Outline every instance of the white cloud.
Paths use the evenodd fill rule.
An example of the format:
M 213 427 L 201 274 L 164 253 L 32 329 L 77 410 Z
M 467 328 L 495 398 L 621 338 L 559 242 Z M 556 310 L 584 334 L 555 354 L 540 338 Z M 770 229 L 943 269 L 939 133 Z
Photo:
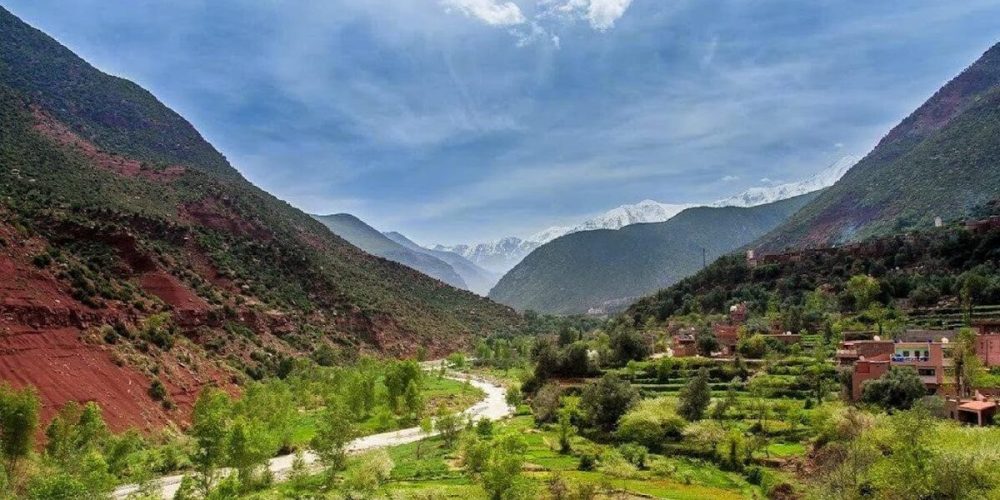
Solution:
M 739 176 L 731 175 L 727 175 L 723 177 L 720 179 L 724 182 L 733 182 L 739 180 Z
M 553 11 L 574 17 L 586 19 L 595 30 L 605 31 L 613 27 L 616 21 L 622 17 L 631 4 L 633 0 L 565 0 L 558 4 L 556 0 L 542 0 L 542 5 L 550 5 L 555 3 Z
M 446 7 L 457 9 L 468 16 L 474 17 L 490 25 L 497 26 L 513 26 L 525 23 L 526 19 L 519 7 L 514 2 L 498 2 L 494 0 L 441 0 Z

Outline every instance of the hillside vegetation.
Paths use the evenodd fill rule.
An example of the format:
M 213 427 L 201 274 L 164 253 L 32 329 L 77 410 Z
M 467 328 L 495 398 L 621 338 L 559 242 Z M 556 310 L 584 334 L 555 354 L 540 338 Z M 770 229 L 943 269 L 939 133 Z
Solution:
M 930 227 L 937 216 L 949 219 L 966 216 L 974 207 L 1000 197 L 1000 99 L 1000 44 L 997 44 L 886 135 L 874 149 L 838 182 L 800 212 L 755 244 L 766 251 L 778 251 L 790 247 L 822 246 L 861 240 L 870 236 L 891 234 L 910 229 Z
M 636 298 L 672 284 L 697 271 L 703 266 L 703 255 L 708 262 L 749 243 L 775 227 L 813 198 L 815 193 L 752 208 L 725 207 L 721 208 L 702 207 L 685 210 L 667 222 L 626 226 L 619 230 L 600 230 L 575 233 L 557 239 L 538 248 L 502 278 L 490 294 L 490 298 L 522 310 L 536 310 L 540 312 L 559 314 L 585 313 L 592 309 L 603 310 L 621 308 Z
M 434 355 L 469 344 L 475 335 L 515 329 L 521 320 L 508 308 L 451 287 L 404 266 L 362 253 L 301 211 L 248 183 L 185 121 L 132 83 L 102 74 L 51 39 L 0 8 L 0 272 L 0 330 L 10 334 L 0 337 L 0 377 L 38 386 L 46 411 L 53 411 L 69 397 L 118 408 L 115 425 L 152 426 L 184 418 L 198 390 L 207 383 L 227 384 L 277 373 L 292 357 L 311 356 L 329 365 L 364 351 L 402 355 L 421 349 Z M 169 406 L 145 394 L 144 388 L 162 377 Z M 64 358 L 81 365 L 67 371 Z
M 1000 230 L 970 232 L 963 227 L 953 226 L 906 234 L 872 239 L 846 247 L 794 253 L 794 257 L 769 263 L 765 260 L 752 267 L 744 255 L 727 255 L 694 275 L 633 304 L 622 316 L 640 326 L 650 320 L 663 321 L 675 315 L 725 313 L 733 303 L 743 302 L 759 314 L 781 309 L 789 312 L 783 320 L 798 322 L 808 319 L 808 310 L 817 301 L 831 301 L 849 309 L 855 300 L 847 286 L 852 276 L 865 275 L 873 277 L 878 285 L 878 296 L 873 298 L 886 303 L 899 300 L 911 310 L 957 308 L 961 313 L 963 294 L 975 304 L 998 304 L 1000 299 Z M 932 328 L 957 326 L 939 323 L 923 325 Z M 966 284 L 970 279 L 977 284 L 971 288 Z

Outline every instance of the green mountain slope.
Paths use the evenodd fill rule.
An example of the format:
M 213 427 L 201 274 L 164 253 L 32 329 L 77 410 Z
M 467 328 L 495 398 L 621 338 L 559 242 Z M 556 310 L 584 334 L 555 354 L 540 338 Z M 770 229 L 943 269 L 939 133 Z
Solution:
M 399 244 L 414 251 L 423 253 L 434 257 L 449 264 L 468 285 L 468 289 L 485 297 L 499 279 L 499 275 L 480 267 L 465 257 L 453 252 L 429 249 L 422 247 L 399 232 L 386 232 L 385 236 Z
M 28 26 L 7 11 L 0 8 L 0 214 L 0 225 L 24 236 L 11 244 L 27 245 L 27 238 L 37 238 L 41 249 L 24 247 L 23 254 L 43 252 L 81 267 L 78 271 L 46 271 L 58 286 L 73 293 L 80 303 L 71 304 L 99 324 L 114 317 L 131 324 L 159 310 L 208 330 L 191 338 L 200 339 L 222 335 L 213 346 L 242 370 L 265 370 L 282 357 L 307 354 L 322 346 L 334 346 L 348 356 L 362 350 L 407 354 L 420 346 L 443 353 L 468 342 L 473 334 L 511 329 L 521 320 L 508 308 L 427 277 L 407 267 L 367 255 L 333 234 L 316 220 L 244 180 L 190 124 L 133 83 L 100 73 L 43 33 Z M 239 323 L 256 334 L 249 343 L 217 327 Z M 0 305 L 18 298 L 0 293 Z
M 519 309 L 561 314 L 585 313 L 589 310 L 611 310 L 625 306 L 634 299 L 658 289 L 668 286 L 701 269 L 704 256 L 709 262 L 751 242 L 775 227 L 817 195 L 813 193 L 766 205 L 750 208 L 727 207 L 723 208 L 702 207 L 689 209 L 662 223 L 630 225 L 618 230 L 601 230 L 576 233 L 559 238 L 538 248 L 499 281 L 490 294 L 491 298 Z
M 230 177 L 239 176 L 222 155 L 179 115 L 159 102 L 152 94 L 130 81 L 102 73 L 55 40 L 21 21 L 0 6 L 0 83 L 30 98 L 31 102 L 43 108 L 81 137 L 108 151 L 113 151 L 140 160 L 162 165 L 179 164 Z
M 462 278 L 449 264 L 430 255 L 412 250 L 394 241 L 351 214 L 333 214 L 321 216 L 317 215 L 312 216 L 322 223 L 334 233 L 360 249 L 370 254 L 397 262 L 457 288 L 468 289 L 468 286 Z
M 754 244 L 766 251 L 778 251 L 791 247 L 827 246 L 916 228 L 930 227 L 937 215 L 947 220 L 966 216 L 972 208 L 1000 197 L 1000 43 L 992 47 L 976 62 L 947 84 L 917 110 L 889 132 L 872 151 L 838 182 L 788 221 Z

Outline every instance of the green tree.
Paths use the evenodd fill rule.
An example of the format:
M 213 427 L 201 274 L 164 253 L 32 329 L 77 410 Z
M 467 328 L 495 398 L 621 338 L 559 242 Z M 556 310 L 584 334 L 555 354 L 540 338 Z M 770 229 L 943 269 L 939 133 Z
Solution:
M 576 428 L 572 425 L 571 420 L 570 412 L 566 410 L 560 411 L 557 426 L 557 433 L 559 441 L 560 453 L 567 454 L 572 451 L 572 445 L 571 441 L 573 436 L 576 432 Z
M 264 427 L 260 421 L 250 421 L 243 417 L 239 417 L 232 422 L 228 440 L 228 464 L 236 470 L 242 492 L 252 491 L 262 482 L 260 472 L 275 451 L 274 440 L 271 436 L 271 430 Z
M 384 384 L 387 390 L 388 403 L 391 410 L 398 413 L 400 409 L 400 404 L 401 400 L 404 396 L 408 386 L 412 383 L 417 385 L 418 390 L 421 385 L 422 379 L 422 372 L 418 363 L 411 360 L 397 362 L 390 364 L 386 371 L 384 379 Z
M 702 419 L 707 408 L 711 401 L 711 388 L 709 382 L 709 376 L 707 368 L 701 368 L 696 376 L 688 382 L 678 395 L 679 400 L 678 409 L 678 414 L 689 421 L 696 421 Z
M 416 456 L 419 460 L 422 456 L 422 447 L 428 436 L 433 432 L 434 428 L 433 420 L 429 416 L 425 416 L 420 419 L 419 428 L 422 435 L 421 439 L 417 441 Z
M 583 390 L 581 395 L 580 406 L 589 424 L 593 427 L 605 432 L 613 431 L 619 419 L 631 409 L 639 399 L 639 395 L 629 382 L 614 374 L 608 373 L 596 382 L 589 383 Z
M 194 439 L 196 446 L 196 450 L 192 458 L 198 477 L 198 482 L 203 494 L 207 495 L 213 488 L 218 474 L 218 468 L 224 464 L 227 454 L 227 439 L 229 431 L 229 416 L 231 401 L 227 394 L 215 388 L 208 388 L 201 393 L 195 404 L 192 415 L 192 423 L 189 433 Z
M 20 465 L 29 455 L 33 449 L 35 433 L 38 426 L 39 412 L 41 404 L 36 392 L 31 388 L 15 389 L 6 383 L 0 383 L 0 453 L 3 460 L 5 474 L 8 482 L 16 486 L 20 480 Z
M 458 414 L 442 412 L 435 422 L 435 427 L 440 433 L 447 447 L 450 448 L 454 446 L 459 436 L 461 429 L 461 420 Z
M 491 441 L 490 451 L 482 471 L 478 478 L 480 483 L 491 500 L 509 500 L 533 498 L 530 486 L 523 478 L 522 471 L 527 445 L 519 433 L 508 431 L 498 436 Z
M 965 398 L 970 395 L 981 368 L 981 361 L 976 352 L 976 332 L 969 328 L 963 328 L 959 332 L 952 350 L 953 364 L 958 395 Z
M 698 353 L 704 356 L 711 356 L 712 353 L 718 351 L 720 347 L 718 340 L 714 334 L 706 329 L 696 334 L 695 339 L 696 346 Z
M 983 292 L 989 287 L 989 280 L 980 273 L 972 271 L 968 271 L 959 277 L 960 286 L 959 291 L 960 296 L 967 310 L 968 321 L 971 322 L 973 316 L 975 304 L 982 298 Z
M 919 399 L 927 395 L 927 390 L 913 367 L 902 367 L 892 366 L 888 372 L 878 379 L 867 381 L 863 384 L 862 395 L 862 400 L 867 403 L 876 404 L 887 409 L 909 409 Z
M 333 400 L 327 404 L 317 425 L 317 432 L 309 444 L 327 470 L 329 480 L 333 479 L 335 473 L 343 469 L 346 464 L 346 447 L 356 435 L 356 429 L 349 413 L 339 401 Z
M 878 280 L 871 276 L 867 275 L 855 275 L 850 278 L 847 283 L 846 288 L 848 292 L 854 300 L 855 311 L 862 311 L 868 308 L 869 306 L 881 292 L 881 288 Z
M 425 405 L 423 397 L 418 386 L 417 382 L 411 380 L 407 386 L 403 398 L 406 413 L 416 419 L 418 419 L 423 415 Z
M 647 358 L 651 353 L 651 347 L 645 340 L 640 333 L 629 330 L 621 330 L 612 335 L 610 339 L 610 345 L 615 361 L 619 366 L 623 365 L 632 360 L 642 360 Z

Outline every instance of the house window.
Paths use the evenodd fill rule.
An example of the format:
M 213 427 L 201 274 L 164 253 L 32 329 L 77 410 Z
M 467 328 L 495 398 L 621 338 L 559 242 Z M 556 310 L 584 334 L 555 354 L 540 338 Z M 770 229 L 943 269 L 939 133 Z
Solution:
M 935 369 L 929 368 L 920 368 L 922 369 L 918 369 L 918 375 L 923 376 L 934 376 L 935 374 Z

